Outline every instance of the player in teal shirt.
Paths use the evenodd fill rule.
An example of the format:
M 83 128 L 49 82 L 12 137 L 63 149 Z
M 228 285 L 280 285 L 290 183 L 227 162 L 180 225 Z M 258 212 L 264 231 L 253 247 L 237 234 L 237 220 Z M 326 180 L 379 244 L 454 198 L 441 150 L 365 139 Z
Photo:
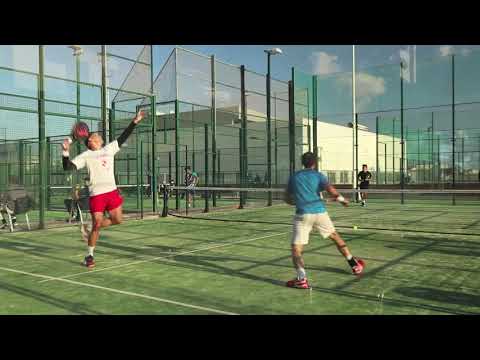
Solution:
M 309 235 L 312 229 L 317 230 L 325 238 L 330 238 L 336 245 L 338 250 L 346 259 L 351 268 L 354 275 L 358 275 L 363 272 L 365 264 L 363 260 L 355 258 L 352 256 L 345 242 L 336 231 L 326 209 L 325 204 L 320 195 L 322 191 L 326 191 L 339 202 L 344 206 L 348 206 L 348 202 L 328 181 L 327 177 L 316 170 L 317 158 L 312 152 L 308 152 L 302 155 L 302 162 L 304 169 L 296 172 L 289 178 L 285 199 L 288 204 L 296 206 L 296 214 L 294 220 L 294 229 L 292 239 L 292 258 L 294 266 L 297 271 L 297 277 L 286 284 L 289 287 L 307 289 L 311 288 L 307 280 L 303 256 L 303 248 L 309 241 Z

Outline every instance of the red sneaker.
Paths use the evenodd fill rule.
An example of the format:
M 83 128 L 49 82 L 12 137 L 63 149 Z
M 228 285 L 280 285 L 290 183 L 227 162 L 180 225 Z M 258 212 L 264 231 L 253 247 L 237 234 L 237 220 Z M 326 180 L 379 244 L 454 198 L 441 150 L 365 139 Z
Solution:
M 303 289 L 309 289 L 310 287 L 306 278 L 299 280 L 295 278 L 296 279 L 291 280 L 286 283 L 286 286 L 289 287 Z
M 356 258 L 355 258 L 357 265 L 353 267 L 352 268 L 352 274 L 356 275 L 360 275 L 363 271 L 365 267 L 365 263 L 364 260 Z

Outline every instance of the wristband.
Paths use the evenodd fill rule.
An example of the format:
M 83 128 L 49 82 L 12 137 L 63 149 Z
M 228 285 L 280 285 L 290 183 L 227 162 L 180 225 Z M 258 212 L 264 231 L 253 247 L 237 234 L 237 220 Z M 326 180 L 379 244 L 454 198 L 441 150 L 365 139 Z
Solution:
M 338 195 L 340 196 L 337 196 L 337 201 L 342 202 L 346 201 L 345 200 L 345 199 L 342 195 Z
M 63 153 L 63 157 L 69 157 L 69 153 L 70 152 L 63 150 L 62 155 Z

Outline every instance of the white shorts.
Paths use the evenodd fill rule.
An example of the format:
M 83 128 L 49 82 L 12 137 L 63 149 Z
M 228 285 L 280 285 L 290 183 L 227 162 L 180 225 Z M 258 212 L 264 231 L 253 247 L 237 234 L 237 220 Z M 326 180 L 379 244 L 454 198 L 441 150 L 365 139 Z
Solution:
M 312 214 L 295 215 L 293 228 L 294 227 L 292 239 L 292 244 L 299 245 L 304 245 L 308 244 L 309 240 L 309 236 L 312 229 L 313 228 L 318 231 L 323 238 L 327 238 L 336 231 L 334 226 L 327 212 L 324 213 Z

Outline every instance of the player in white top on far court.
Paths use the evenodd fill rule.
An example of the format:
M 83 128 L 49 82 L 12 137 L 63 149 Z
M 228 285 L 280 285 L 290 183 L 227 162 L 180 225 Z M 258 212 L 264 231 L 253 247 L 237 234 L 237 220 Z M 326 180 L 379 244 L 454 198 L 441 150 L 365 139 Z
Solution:
M 308 244 L 311 230 L 314 229 L 318 231 L 323 238 L 330 238 L 335 244 L 340 253 L 344 256 L 351 268 L 353 274 L 358 275 L 362 273 L 365 265 L 364 261 L 352 256 L 345 242 L 337 232 L 327 212 L 324 202 L 320 197 L 321 191 L 326 191 L 339 202 L 344 206 L 348 206 L 348 202 L 328 181 L 325 175 L 316 170 L 317 157 L 312 152 L 308 152 L 302 155 L 302 163 L 305 169 L 296 172 L 290 177 L 287 190 L 285 196 L 285 200 L 288 204 L 296 206 L 296 214 L 294 220 L 294 226 L 292 240 L 292 258 L 294 266 L 297 272 L 297 277 L 287 282 L 286 286 L 303 289 L 309 289 L 310 286 L 307 280 L 303 256 L 303 247 Z
M 88 136 L 86 143 L 88 150 L 78 155 L 72 160 L 69 159 L 69 152 L 70 142 L 67 138 L 63 143 L 63 166 L 64 170 L 79 170 L 86 167 L 88 171 L 90 180 L 89 188 L 90 198 L 90 211 L 92 215 L 92 228 L 89 233 L 86 226 L 82 227 L 82 233 L 84 240 L 88 242 L 88 253 L 84 260 L 83 264 L 89 268 L 95 267 L 94 254 L 94 250 L 99 237 L 100 229 L 112 225 L 116 225 L 121 223 L 123 218 L 122 206 L 123 200 L 117 188 L 114 175 L 114 157 L 120 150 L 121 145 L 124 143 L 133 131 L 135 127 L 144 117 L 144 112 L 140 111 L 120 136 L 115 140 L 105 146 L 102 137 L 97 133 L 93 133 Z M 109 218 L 103 218 L 106 210 L 109 214 Z

